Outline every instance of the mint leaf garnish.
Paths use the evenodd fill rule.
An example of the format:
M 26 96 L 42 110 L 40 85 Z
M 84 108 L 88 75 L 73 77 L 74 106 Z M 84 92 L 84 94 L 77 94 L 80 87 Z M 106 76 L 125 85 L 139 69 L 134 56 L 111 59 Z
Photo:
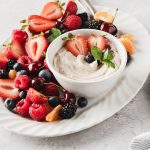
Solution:
M 110 60 L 110 62 L 113 58 L 114 57 L 111 51 L 107 49 L 106 49 L 103 54 L 103 60 Z
M 92 56 L 93 56 L 95 60 L 100 60 L 101 62 L 102 58 L 102 53 L 98 47 L 94 46 L 93 46 L 91 50 Z
M 56 28 L 52 28 L 51 31 L 51 35 L 47 38 L 48 42 L 51 42 L 61 35 L 61 31 L 60 30 Z
M 109 60 L 103 60 L 102 63 L 110 67 L 115 68 L 115 64 Z

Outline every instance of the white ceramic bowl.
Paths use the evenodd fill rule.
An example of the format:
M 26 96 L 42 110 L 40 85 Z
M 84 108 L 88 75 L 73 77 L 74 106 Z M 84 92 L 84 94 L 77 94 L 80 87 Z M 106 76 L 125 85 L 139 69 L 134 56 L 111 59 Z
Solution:
M 48 65 L 48 66 L 56 78 L 59 83 L 67 90 L 76 94 L 82 96 L 89 98 L 99 96 L 97 95 L 101 95 L 103 97 L 106 93 L 112 89 L 118 80 L 126 65 L 127 58 L 127 54 L 125 48 L 117 38 L 105 32 L 100 31 L 92 29 L 78 29 L 80 30 L 69 31 L 73 34 L 76 35 L 81 34 L 79 35 L 83 35 L 86 37 L 90 35 L 90 34 L 101 35 L 106 35 L 106 38 L 110 40 L 114 45 L 118 51 L 119 55 L 120 53 L 121 60 L 121 64 L 119 68 L 116 72 L 109 76 L 107 76 L 98 80 L 96 78 L 96 81 L 80 81 L 71 79 L 59 73 L 54 67 L 53 63 L 54 57 L 59 50 L 61 49 L 64 44 L 64 40 L 63 42 L 62 38 L 68 36 L 68 33 L 66 33 L 60 36 L 51 43 L 47 51 L 46 57 L 46 61 Z

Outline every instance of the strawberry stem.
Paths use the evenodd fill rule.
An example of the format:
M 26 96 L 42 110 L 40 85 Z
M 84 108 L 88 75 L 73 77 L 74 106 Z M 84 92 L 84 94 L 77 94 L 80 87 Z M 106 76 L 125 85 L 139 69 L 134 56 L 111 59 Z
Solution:
M 117 7 L 113 20 L 112 21 L 112 25 L 114 22 L 116 17 L 119 10 Z

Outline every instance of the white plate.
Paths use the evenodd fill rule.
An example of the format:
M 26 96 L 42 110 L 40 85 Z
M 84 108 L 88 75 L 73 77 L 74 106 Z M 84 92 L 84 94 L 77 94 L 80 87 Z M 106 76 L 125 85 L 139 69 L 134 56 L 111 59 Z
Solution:
M 5 128 L 9 130 L 19 134 L 37 137 L 52 137 L 65 135 L 77 132 L 91 127 L 105 120 L 113 115 L 117 112 L 121 110 L 124 106 L 128 104 L 141 88 L 148 77 L 150 65 L 149 57 L 150 59 L 150 52 L 149 47 L 150 37 L 147 31 L 141 23 L 140 23 L 134 18 L 124 13 L 119 12 L 115 22 L 118 28 L 126 33 L 132 33 L 136 38 L 136 51 L 133 62 L 127 67 L 122 78 L 110 93 L 102 101 L 98 98 L 89 100 L 89 105 L 84 109 L 79 110 L 75 117 L 69 120 L 65 120 L 57 122 L 51 123 L 44 123 L 38 122 L 23 118 L 16 114 L 12 113 L 5 108 L 2 101 L 0 101 L 0 124 Z M 98 10 L 102 10 L 101 7 L 98 7 Z M 112 11 L 112 9 L 105 8 L 110 11 Z

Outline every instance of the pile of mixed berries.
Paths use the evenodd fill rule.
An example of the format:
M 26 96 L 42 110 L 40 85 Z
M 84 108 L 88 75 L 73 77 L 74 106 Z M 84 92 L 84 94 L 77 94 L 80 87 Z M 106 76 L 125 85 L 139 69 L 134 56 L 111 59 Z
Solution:
M 46 52 L 49 45 L 52 41 L 65 32 L 77 29 L 84 28 L 102 30 L 108 32 L 116 37 L 118 31 L 115 25 L 104 20 L 104 18 L 108 18 L 103 13 L 103 20 L 99 19 L 100 15 L 101 14 L 97 14 L 97 18 L 90 20 L 87 13 L 83 13 L 77 14 L 78 8 L 76 3 L 72 0 L 67 3 L 66 10 L 63 9 L 65 3 L 53 2 L 49 2 L 44 6 L 40 15 L 33 15 L 29 16 L 27 20 L 21 20 L 22 27 L 19 29 L 13 30 L 11 38 L 3 44 L 2 49 L 0 53 L 0 97 L 4 99 L 5 106 L 10 110 L 19 114 L 24 117 L 29 117 L 35 120 L 40 121 L 47 121 L 49 122 L 62 119 L 67 119 L 71 118 L 76 114 L 77 106 L 81 107 L 85 107 L 88 103 L 86 98 L 82 97 L 77 100 L 74 94 L 67 91 L 60 86 L 46 64 L 45 57 Z M 132 49 L 131 44 L 129 48 Z M 125 41 L 125 45 L 127 45 Z

